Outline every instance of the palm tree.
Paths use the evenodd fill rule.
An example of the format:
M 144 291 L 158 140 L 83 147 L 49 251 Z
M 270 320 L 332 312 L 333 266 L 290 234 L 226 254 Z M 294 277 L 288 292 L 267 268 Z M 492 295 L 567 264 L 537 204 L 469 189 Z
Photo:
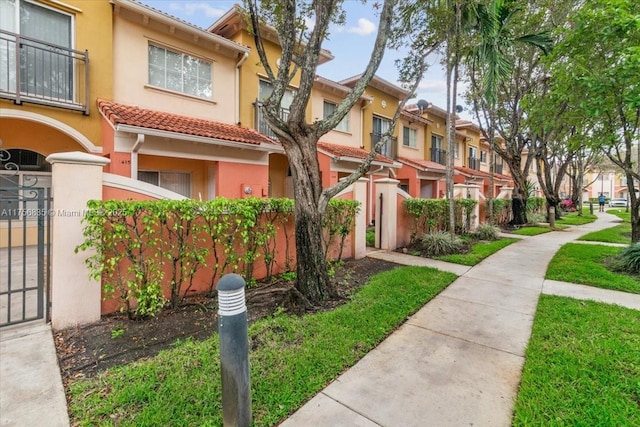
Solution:
M 513 0 L 492 0 L 487 4 L 477 4 L 473 9 L 476 22 L 474 32 L 479 42 L 473 46 L 469 56 L 472 69 L 471 75 L 473 88 L 480 89 L 474 71 L 478 71 L 483 76 L 482 87 L 482 97 L 489 109 L 489 127 L 487 134 L 489 145 L 490 173 L 489 204 L 489 219 L 493 222 L 494 176 L 494 151 L 495 119 L 499 88 L 500 82 L 506 79 L 510 74 L 513 66 L 510 54 L 515 44 L 522 43 L 539 48 L 546 54 L 551 50 L 553 41 L 549 34 L 545 32 L 524 35 L 516 37 L 512 34 L 513 18 L 521 9 L 520 4 Z M 478 110 L 476 105 L 476 115 Z

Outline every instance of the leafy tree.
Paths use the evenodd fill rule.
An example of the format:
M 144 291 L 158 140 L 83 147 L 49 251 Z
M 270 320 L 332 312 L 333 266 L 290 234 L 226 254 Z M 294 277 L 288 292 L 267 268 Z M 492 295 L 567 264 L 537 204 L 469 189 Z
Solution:
M 326 261 L 324 257 L 322 241 L 322 224 L 329 200 L 368 171 L 375 155 L 389 139 L 406 99 L 401 104 L 395 114 L 390 129 L 355 172 L 331 187 L 322 188 L 319 164 L 317 154 L 317 141 L 336 126 L 361 97 L 375 73 L 382 59 L 389 37 L 397 5 L 397 0 L 387 0 L 373 3 L 379 14 L 378 31 L 370 59 L 359 79 L 351 91 L 328 117 L 308 124 L 305 118 L 323 43 L 329 35 L 329 25 L 333 22 L 344 22 L 343 0 L 316 0 L 312 1 L 294 0 L 245 0 L 258 55 L 267 77 L 273 88 L 271 95 L 264 101 L 262 109 L 265 119 L 283 146 L 291 168 L 294 185 L 296 258 L 297 262 L 297 289 L 312 304 L 320 301 L 332 294 Z M 280 61 L 275 64 L 269 61 L 264 43 L 271 37 L 268 29 L 275 30 L 281 50 Z M 280 105 L 286 90 L 294 78 L 298 78 L 297 87 L 287 118 L 280 115 Z M 423 62 L 419 70 L 425 69 Z M 307 25 L 312 20 L 313 26 Z
M 539 48 L 545 54 L 551 49 L 552 40 L 547 32 L 531 33 L 517 36 L 513 23 L 514 19 L 518 19 L 523 7 L 520 3 L 512 0 L 490 0 L 487 4 L 479 3 L 473 9 L 475 22 L 473 35 L 475 39 L 469 57 L 469 64 L 472 87 L 475 93 L 474 105 L 477 117 L 479 114 L 478 104 L 483 104 L 486 128 L 480 118 L 481 128 L 489 143 L 490 173 L 489 206 L 489 218 L 493 218 L 494 184 L 494 152 L 496 144 L 495 137 L 495 128 L 496 110 L 500 85 L 509 78 L 513 67 L 512 55 L 515 44 L 523 44 Z
M 640 3 L 634 0 L 593 0 L 583 3 L 581 8 L 573 15 L 569 24 L 563 28 L 562 40 L 555 52 L 551 73 L 555 82 L 554 89 L 558 97 L 563 97 L 569 104 L 576 121 L 591 129 L 585 141 L 591 148 L 602 150 L 611 161 L 623 170 L 626 178 L 631 204 L 632 242 L 640 241 L 640 199 L 634 187 L 640 178 L 639 164 L 632 154 L 639 147 L 640 102 L 640 24 Z

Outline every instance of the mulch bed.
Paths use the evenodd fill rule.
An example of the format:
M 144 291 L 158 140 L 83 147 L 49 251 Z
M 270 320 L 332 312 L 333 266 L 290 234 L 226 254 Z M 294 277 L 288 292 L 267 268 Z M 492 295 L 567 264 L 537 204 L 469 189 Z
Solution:
M 197 296 L 188 298 L 178 309 L 166 309 L 153 318 L 142 320 L 129 320 L 125 314 L 116 314 L 105 316 L 98 323 L 57 331 L 54 335 L 57 354 L 65 387 L 71 379 L 91 376 L 110 367 L 127 364 L 139 359 L 153 356 L 164 349 L 170 348 L 175 341 L 184 339 L 205 340 L 217 331 L 217 299 L 204 296 Z M 368 281 L 371 276 L 398 266 L 397 264 L 369 258 L 365 258 L 358 260 L 346 260 L 342 266 L 337 268 L 333 278 L 334 284 L 339 291 L 340 297 L 328 300 L 313 310 L 329 310 L 345 302 L 347 297 Z M 246 291 L 248 317 L 250 322 L 273 313 L 279 306 L 290 312 L 301 313 L 306 310 L 299 304 L 291 291 L 294 283 L 281 281 L 272 283 L 260 283 Z

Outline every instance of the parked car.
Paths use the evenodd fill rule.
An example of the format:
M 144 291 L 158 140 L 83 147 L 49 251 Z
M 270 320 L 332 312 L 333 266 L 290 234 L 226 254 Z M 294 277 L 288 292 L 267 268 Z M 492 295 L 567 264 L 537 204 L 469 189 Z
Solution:
M 627 199 L 623 198 L 611 198 L 609 201 L 609 207 L 627 207 Z

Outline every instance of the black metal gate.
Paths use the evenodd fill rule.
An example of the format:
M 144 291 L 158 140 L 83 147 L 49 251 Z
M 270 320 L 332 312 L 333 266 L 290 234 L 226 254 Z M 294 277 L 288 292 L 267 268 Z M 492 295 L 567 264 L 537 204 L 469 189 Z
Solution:
M 50 278 L 50 219 L 53 212 L 51 192 L 50 188 L 38 180 L 42 177 L 35 174 L 17 173 L 11 174 L 0 174 L 0 327 L 41 319 L 49 320 L 48 297 Z

